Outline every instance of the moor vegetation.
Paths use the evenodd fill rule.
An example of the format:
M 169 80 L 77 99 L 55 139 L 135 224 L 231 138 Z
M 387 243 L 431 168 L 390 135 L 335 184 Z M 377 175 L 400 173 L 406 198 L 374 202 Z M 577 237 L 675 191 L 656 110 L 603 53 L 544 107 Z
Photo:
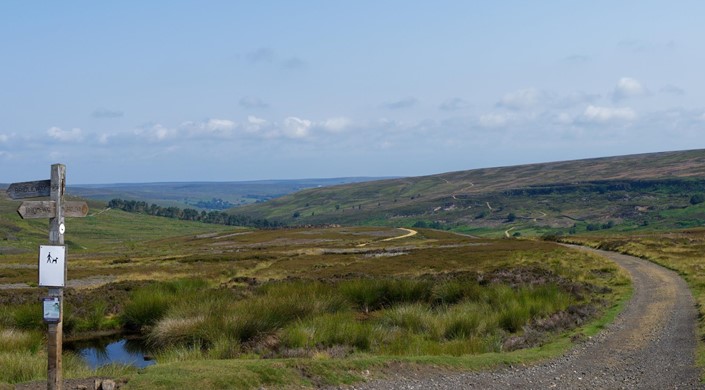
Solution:
M 443 366 L 477 367 L 504 361 L 524 361 L 558 352 L 592 332 L 587 325 L 615 307 L 628 288 L 628 279 L 611 263 L 599 257 L 539 241 L 481 239 L 421 228 L 416 235 L 395 240 L 406 232 L 388 228 L 335 228 L 268 230 L 252 230 L 166 219 L 108 209 L 87 219 L 71 221 L 69 273 L 64 324 L 67 340 L 114 332 L 141 335 L 153 349 L 157 364 L 139 373 L 129 367 L 109 366 L 92 371 L 71 351 L 64 352 L 67 377 L 106 375 L 125 378 L 132 389 L 205 383 L 215 377 L 227 382 L 212 387 L 246 387 L 295 383 L 305 386 L 344 383 L 361 379 L 360 370 L 377 370 L 394 361 L 410 364 L 428 359 Z M 42 379 L 46 362 L 41 315 L 37 302 L 43 290 L 33 286 L 36 274 L 34 254 L 14 239 L 2 241 L 0 283 L 14 287 L 0 290 L 0 368 L 0 384 Z M 41 228 L 4 213 L 1 225 L 15 237 L 41 242 Z M 205 379 L 206 367 L 220 367 L 220 371 Z
M 92 371 L 74 351 L 64 351 L 65 377 L 111 376 L 125 379 L 129 388 L 223 388 L 302 387 L 345 384 L 384 374 L 389 366 L 429 364 L 444 368 L 474 369 L 529 362 L 556 355 L 598 331 L 619 309 L 630 293 L 629 278 L 614 263 L 590 253 L 569 248 L 552 241 L 576 243 L 637 255 L 681 272 L 691 286 L 703 316 L 705 286 L 700 256 L 705 246 L 701 226 L 705 224 L 705 150 L 485 169 L 310 189 L 252 206 L 223 211 L 200 211 L 162 203 L 114 199 L 108 204 L 92 201 L 89 217 L 67 221 L 68 271 L 64 318 L 67 341 L 107 334 L 138 336 L 149 345 L 158 364 L 142 370 L 112 364 Z M 37 246 L 46 243 L 47 221 L 21 220 L 15 211 L 18 205 L 0 194 L 0 386 L 35 380 L 46 376 L 45 330 L 38 301 L 46 291 L 36 287 Z M 700 364 L 705 364 L 705 350 L 700 349 Z
M 699 226 L 705 222 L 705 209 L 698 206 L 705 193 L 705 149 L 679 152 L 672 152 L 471 170 L 427 176 L 386 180 L 305 190 L 264 203 L 237 208 L 230 211 L 258 218 L 275 219 L 289 224 L 310 225 L 331 223 L 378 226 L 412 226 L 417 224 L 481 235 L 501 235 L 511 227 L 524 235 L 541 235 L 548 232 L 562 231 L 566 234 L 577 234 L 601 229 L 608 224 L 620 231 L 640 230 L 644 228 L 666 230 Z
M 206 223 L 233 226 L 249 227 L 261 229 L 269 229 L 283 226 L 281 223 L 273 222 L 263 219 L 257 219 L 242 215 L 234 215 L 219 211 L 199 211 L 195 209 L 187 208 L 183 209 L 173 206 L 167 207 L 163 207 L 156 204 L 148 204 L 142 201 L 117 199 L 113 199 L 108 202 L 108 208 L 121 210 L 130 212 L 170 218 L 188 221 L 194 221 Z

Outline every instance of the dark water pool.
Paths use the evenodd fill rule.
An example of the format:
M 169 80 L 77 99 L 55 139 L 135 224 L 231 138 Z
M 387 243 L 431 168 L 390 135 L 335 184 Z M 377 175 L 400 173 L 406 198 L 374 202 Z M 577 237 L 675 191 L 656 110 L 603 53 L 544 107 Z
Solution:
M 132 365 L 136 367 L 141 368 L 156 364 L 156 361 L 150 358 L 150 352 L 141 339 L 112 337 L 78 341 L 69 343 L 64 346 L 65 349 L 74 351 L 80 355 L 88 364 L 93 369 L 109 364 L 114 363 Z

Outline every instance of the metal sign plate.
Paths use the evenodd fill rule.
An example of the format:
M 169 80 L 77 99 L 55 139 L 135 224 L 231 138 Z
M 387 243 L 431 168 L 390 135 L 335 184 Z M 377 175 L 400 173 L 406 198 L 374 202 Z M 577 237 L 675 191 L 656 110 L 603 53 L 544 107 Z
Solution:
M 39 258 L 39 286 L 46 287 L 64 287 L 66 278 L 66 265 L 65 261 L 66 257 L 66 247 L 62 245 L 40 245 Z

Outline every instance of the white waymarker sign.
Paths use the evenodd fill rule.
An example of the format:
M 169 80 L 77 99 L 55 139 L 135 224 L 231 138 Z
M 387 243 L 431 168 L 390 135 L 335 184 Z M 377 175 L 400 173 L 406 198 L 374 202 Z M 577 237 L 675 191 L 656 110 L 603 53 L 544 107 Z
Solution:
M 59 245 L 40 245 L 39 256 L 39 286 L 46 287 L 64 287 L 66 278 L 65 277 L 66 264 L 65 260 L 66 256 L 66 247 Z

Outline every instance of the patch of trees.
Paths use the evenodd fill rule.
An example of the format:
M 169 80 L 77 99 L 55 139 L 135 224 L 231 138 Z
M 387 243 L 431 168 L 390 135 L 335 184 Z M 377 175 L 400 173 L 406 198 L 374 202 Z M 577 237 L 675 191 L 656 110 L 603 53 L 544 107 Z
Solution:
M 615 226 L 615 222 L 610 220 L 606 223 L 601 224 L 595 223 L 590 223 L 586 226 L 586 230 L 589 231 L 595 231 L 603 229 L 610 229 Z
M 113 199 L 108 202 L 108 208 L 119 209 L 128 212 L 145 214 L 182 220 L 233 226 L 240 226 L 264 229 L 283 227 L 285 224 L 264 219 L 258 219 L 243 215 L 233 215 L 219 211 L 200 211 L 188 208 L 184 209 L 172 206 L 168 207 L 164 207 L 154 204 L 148 204 L 143 201 L 117 199 Z
M 593 181 L 578 183 L 559 183 L 551 185 L 537 185 L 503 191 L 504 195 L 509 196 L 561 195 L 572 193 L 593 193 L 604 194 L 609 192 L 622 191 L 673 193 L 691 192 L 698 191 L 705 191 L 705 181 L 686 178 L 682 179 L 666 179 L 644 180 L 615 180 Z
M 417 228 L 428 228 L 440 230 L 445 230 L 449 229 L 449 228 L 439 221 L 427 222 L 423 220 L 418 221 L 412 225 L 412 227 Z
M 195 203 L 187 203 L 193 206 L 203 209 L 214 210 L 223 210 L 235 207 L 235 204 L 232 203 L 219 198 L 213 198 L 209 201 L 204 201 L 202 200 Z

